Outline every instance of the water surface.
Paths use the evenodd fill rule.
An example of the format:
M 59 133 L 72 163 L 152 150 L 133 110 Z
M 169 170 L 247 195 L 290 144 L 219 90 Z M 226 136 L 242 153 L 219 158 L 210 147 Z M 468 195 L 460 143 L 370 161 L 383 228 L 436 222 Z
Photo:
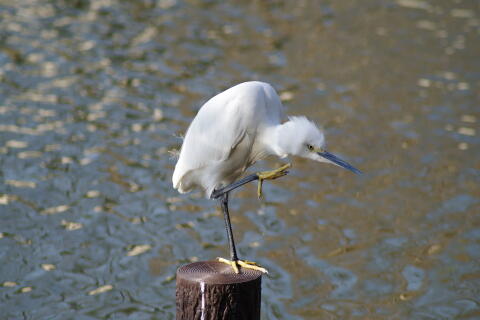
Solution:
M 290 114 L 305 114 L 325 128 L 329 150 L 343 156 L 366 173 L 359 177 L 341 169 L 293 158 L 294 168 L 289 176 L 265 185 L 265 201 L 257 201 L 253 184 L 236 193 L 232 201 L 232 218 L 240 256 L 259 262 L 271 271 L 263 282 L 262 319 L 475 319 L 480 317 L 480 197 L 479 106 L 480 62 L 479 58 L 480 8 L 475 1 L 374 0 L 364 1 L 205 1 L 197 0 L 21 1 L 0 1 L 0 300 L 3 319 L 174 319 L 175 268 L 185 263 L 228 255 L 222 217 L 215 204 L 198 192 L 182 197 L 172 190 L 170 180 L 175 161 L 171 151 L 179 148 L 183 132 L 203 102 L 216 93 L 239 82 L 255 79 L 270 82 L 278 91 Z M 259 164 L 257 168 L 270 168 L 283 163 L 274 159 Z

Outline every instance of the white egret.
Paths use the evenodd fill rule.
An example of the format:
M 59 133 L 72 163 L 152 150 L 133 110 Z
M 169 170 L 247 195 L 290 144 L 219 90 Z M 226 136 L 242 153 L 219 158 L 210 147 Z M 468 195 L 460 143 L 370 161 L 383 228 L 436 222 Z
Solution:
M 202 106 L 187 130 L 172 179 L 173 185 L 181 194 L 198 187 L 205 191 L 208 198 L 220 200 L 224 215 L 227 234 L 229 240 L 231 260 L 219 258 L 220 261 L 230 264 L 235 272 L 238 273 L 238 267 L 249 268 L 266 272 L 266 270 L 251 262 L 239 260 L 236 251 L 228 209 L 228 195 L 230 191 L 254 180 L 258 180 L 258 197 L 262 196 L 262 181 L 269 179 L 274 179 L 286 175 L 289 163 L 275 170 L 255 173 L 235 182 L 249 166 L 271 154 L 282 158 L 292 155 L 337 165 L 356 173 L 361 173 L 352 166 L 324 149 L 325 143 L 324 134 L 315 124 L 304 117 L 291 117 L 283 123 L 283 106 L 277 93 L 268 83 L 252 81 L 239 84 L 213 97 Z

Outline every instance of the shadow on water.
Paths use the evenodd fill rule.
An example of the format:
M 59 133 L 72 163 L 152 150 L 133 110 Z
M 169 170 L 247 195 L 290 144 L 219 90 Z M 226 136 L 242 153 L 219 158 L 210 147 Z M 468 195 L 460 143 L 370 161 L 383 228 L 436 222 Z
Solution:
M 232 202 L 233 222 L 241 256 L 260 262 L 272 271 L 263 284 L 262 319 L 472 319 L 480 317 L 480 226 L 478 110 L 480 74 L 479 49 L 480 11 L 476 2 L 403 0 L 332 2 L 298 1 L 195 1 L 165 0 L 37 1 L 0 2 L 0 302 L 3 319 L 174 319 L 175 270 L 179 265 L 227 254 L 223 222 L 214 202 L 204 199 L 200 192 L 181 197 L 171 188 L 170 179 L 175 160 L 170 152 L 181 145 L 181 136 L 201 104 L 218 91 L 244 80 L 258 79 L 273 83 L 291 114 L 305 114 L 325 126 L 329 148 L 352 162 L 366 173 L 360 177 L 334 168 L 296 159 L 290 176 L 265 185 L 266 202 L 257 202 L 252 185 L 236 193 Z M 266 167 L 280 164 L 274 160 L 258 165 Z

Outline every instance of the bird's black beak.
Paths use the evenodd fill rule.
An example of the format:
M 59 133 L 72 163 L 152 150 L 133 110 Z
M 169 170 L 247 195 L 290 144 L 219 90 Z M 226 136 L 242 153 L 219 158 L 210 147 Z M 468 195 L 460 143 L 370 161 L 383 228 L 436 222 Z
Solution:
M 320 156 L 339 166 L 352 172 L 356 174 L 361 174 L 362 172 L 343 160 L 331 153 L 323 150 L 324 151 L 318 152 L 317 152 Z

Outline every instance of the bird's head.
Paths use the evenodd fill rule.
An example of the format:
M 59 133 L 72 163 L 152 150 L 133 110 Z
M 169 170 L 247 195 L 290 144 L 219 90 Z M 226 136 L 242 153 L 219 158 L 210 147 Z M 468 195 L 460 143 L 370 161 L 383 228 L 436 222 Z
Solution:
M 325 140 L 323 132 L 311 121 L 304 117 L 290 117 L 288 121 L 283 124 L 279 139 L 280 148 L 288 154 L 302 157 L 320 162 L 330 163 L 341 167 L 356 173 L 361 173 L 361 171 L 355 168 L 347 162 L 325 150 Z

